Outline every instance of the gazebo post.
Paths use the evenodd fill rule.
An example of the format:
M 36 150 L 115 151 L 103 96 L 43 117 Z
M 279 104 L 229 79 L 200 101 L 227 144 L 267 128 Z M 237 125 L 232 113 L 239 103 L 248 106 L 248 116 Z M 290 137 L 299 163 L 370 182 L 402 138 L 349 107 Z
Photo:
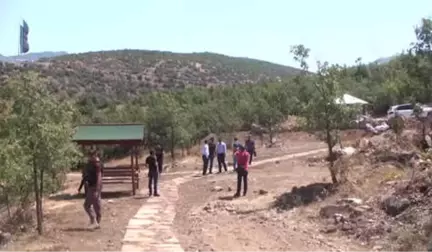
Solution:
M 132 194 L 135 195 L 136 193 L 135 180 L 134 163 L 134 153 L 133 148 L 134 150 L 133 146 L 130 154 L 131 160 L 131 168 L 130 166 L 131 171 L 132 187 Z
M 139 176 L 139 166 L 138 162 L 139 156 L 139 148 L 137 145 L 135 148 L 135 167 L 134 171 L 137 176 Z M 136 188 L 139 189 L 139 181 L 137 178 L 136 183 Z

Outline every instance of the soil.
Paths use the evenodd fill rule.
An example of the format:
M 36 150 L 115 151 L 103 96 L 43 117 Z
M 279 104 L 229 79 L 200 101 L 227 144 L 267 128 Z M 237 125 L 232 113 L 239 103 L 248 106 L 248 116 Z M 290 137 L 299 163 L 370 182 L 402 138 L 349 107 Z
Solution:
M 314 219 L 318 212 L 313 203 L 283 211 L 275 205 L 277 197 L 291 190 L 295 186 L 329 182 L 329 172 L 324 162 L 311 165 L 306 157 L 283 160 L 280 156 L 325 148 L 325 144 L 316 140 L 314 136 L 306 133 L 287 132 L 279 135 L 274 147 L 267 147 L 257 139 L 257 156 L 254 162 L 271 161 L 263 164 L 251 167 L 249 178 L 249 191 L 247 196 L 233 200 L 236 181 L 236 175 L 231 172 L 206 176 L 180 185 L 179 190 L 179 199 L 176 206 L 177 214 L 173 225 L 184 250 L 242 250 L 364 250 L 364 247 L 343 237 L 328 237 L 320 231 L 322 224 Z M 143 171 L 140 186 L 141 190 L 135 198 L 130 195 L 130 186 L 107 185 L 104 189 L 103 200 L 103 217 L 101 230 L 91 231 L 87 229 L 88 219 L 83 209 L 83 198 L 75 195 L 82 175 L 75 173 L 68 174 L 68 180 L 63 191 L 44 200 L 44 216 L 45 234 L 39 237 L 33 229 L 13 236 L 13 241 L 6 246 L 4 250 L 51 251 L 57 250 L 80 251 L 121 251 L 122 241 L 128 221 L 146 201 L 147 180 Z M 196 156 L 190 156 L 166 166 L 168 172 L 162 175 L 161 183 L 166 183 L 175 178 L 201 171 L 201 159 Z M 343 136 L 343 140 L 350 141 L 356 139 L 359 132 L 354 131 Z M 212 191 L 216 187 L 221 187 L 223 191 Z M 127 158 L 116 162 L 130 162 Z M 231 162 L 229 155 L 226 161 Z

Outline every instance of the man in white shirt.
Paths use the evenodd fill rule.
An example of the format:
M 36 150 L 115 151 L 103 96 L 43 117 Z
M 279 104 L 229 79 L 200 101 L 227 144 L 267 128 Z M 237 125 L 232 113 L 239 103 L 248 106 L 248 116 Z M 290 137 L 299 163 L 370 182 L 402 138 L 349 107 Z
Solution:
M 201 150 L 202 157 L 203 163 L 203 175 L 206 175 L 207 173 L 209 158 L 209 149 L 208 142 L 209 141 L 205 140 Z
M 227 169 L 226 160 L 225 162 L 227 148 L 225 143 L 219 137 L 219 142 L 218 142 L 216 150 L 217 154 L 217 159 L 218 163 L 219 173 L 223 172 L 222 171 L 222 164 L 223 166 L 225 171 L 227 171 Z

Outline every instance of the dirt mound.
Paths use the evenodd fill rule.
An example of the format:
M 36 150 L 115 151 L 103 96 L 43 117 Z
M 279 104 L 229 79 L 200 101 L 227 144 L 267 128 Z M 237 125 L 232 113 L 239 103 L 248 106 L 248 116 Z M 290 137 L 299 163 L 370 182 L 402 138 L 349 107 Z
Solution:
M 364 242 L 369 242 L 372 240 L 376 240 L 391 231 L 391 227 L 387 221 L 383 218 L 381 213 L 377 212 L 374 208 L 366 204 L 364 204 L 362 200 L 357 198 L 345 198 L 337 201 L 337 203 L 324 206 L 320 209 L 319 216 L 325 220 L 326 227 L 320 230 L 325 233 L 332 233 L 338 231 L 353 238 L 359 239 Z
M 335 192 L 335 186 L 331 183 L 316 183 L 305 186 L 297 187 L 293 187 L 291 191 L 283 194 L 278 197 L 274 203 L 274 207 L 284 210 L 288 210 L 298 206 L 310 204 L 310 203 L 323 200 L 330 195 Z

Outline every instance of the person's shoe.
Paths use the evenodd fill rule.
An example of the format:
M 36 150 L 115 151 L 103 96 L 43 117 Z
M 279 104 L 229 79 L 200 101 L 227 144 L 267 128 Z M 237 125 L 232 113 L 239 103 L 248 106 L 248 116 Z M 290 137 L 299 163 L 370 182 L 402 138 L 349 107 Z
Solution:
M 95 223 L 94 225 L 94 229 L 100 229 L 101 228 L 99 223 Z
M 236 198 L 240 197 L 240 195 L 241 194 L 237 193 L 236 194 L 235 193 L 233 197 Z
M 159 197 L 161 195 L 157 193 L 154 194 L 155 197 Z
M 151 197 L 153 195 L 152 192 L 149 192 L 148 196 Z
M 243 193 L 243 197 L 247 195 L 247 193 Z

